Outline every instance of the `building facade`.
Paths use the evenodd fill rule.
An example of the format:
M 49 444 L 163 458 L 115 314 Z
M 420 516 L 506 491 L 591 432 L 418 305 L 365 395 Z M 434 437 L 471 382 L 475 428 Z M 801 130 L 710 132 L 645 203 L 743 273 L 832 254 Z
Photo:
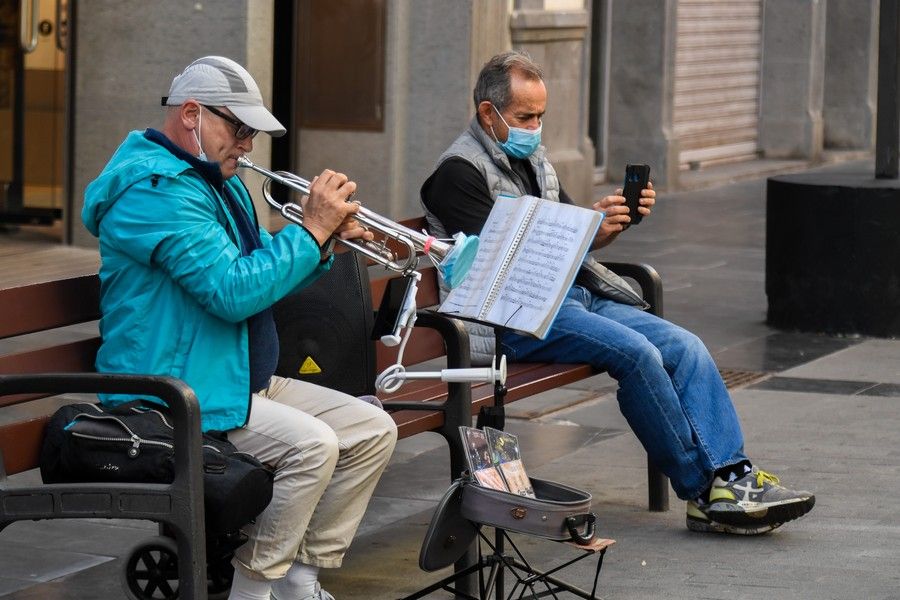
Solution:
M 567 193 L 586 206 L 596 181 L 618 181 L 628 162 L 650 163 L 655 184 L 677 190 L 681 173 L 763 157 L 815 160 L 826 148 L 871 149 L 874 141 L 878 0 L 383 0 L 226 0 L 185 2 L 181 0 L 2 0 L 0 59 L 0 218 L 26 220 L 28 208 L 49 208 L 62 217 L 64 242 L 91 247 L 95 242 L 80 224 L 81 195 L 129 130 L 160 125 L 163 114 L 160 102 L 173 76 L 193 58 L 210 54 L 226 55 L 246 65 L 290 133 L 280 140 L 257 136 L 252 160 L 310 177 L 326 167 L 344 171 L 360 184 L 358 198 L 371 209 L 397 220 L 420 213 L 418 190 L 441 152 L 467 124 L 474 112 L 471 90 L 480 66 L 493 54 L 510 48 L 525 49 L 546 69 L 549 98 L 543 137 Z M 261 218 L 273 228 L 280 222 L 259 200 Z M 255 195 L 261 197 L 259 176 L 244 176 Z

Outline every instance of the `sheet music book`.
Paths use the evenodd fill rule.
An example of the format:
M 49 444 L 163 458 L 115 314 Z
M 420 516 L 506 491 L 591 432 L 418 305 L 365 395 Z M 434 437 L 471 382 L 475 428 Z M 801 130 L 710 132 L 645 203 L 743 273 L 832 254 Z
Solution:
M 501 196 L 496 201 L 480 235 L 479 250 L 465 280 L 451 291 L 438 310 L 442 313 L 473 319 L 511 329 L 544 339 L 553 321 L 603 218 L 603 214 L 597 211 L 529 196 L 514 198 Z
M 484 430 L 492 455 L 492 461 L 500 471 L 509 491 L 514 494 L 534 498 L 535 494 L 529 478 L 525 470 L 517 437 L 513 434 L 485 426 Z
M 493 461 L 486 435 L 482 430 L 470 427 L 459 426 L 460 433 L 466 452 L 466 457 L 469 469 L 476 481 L 482 486 L 505 491 L 509 491 L 501 473 Z

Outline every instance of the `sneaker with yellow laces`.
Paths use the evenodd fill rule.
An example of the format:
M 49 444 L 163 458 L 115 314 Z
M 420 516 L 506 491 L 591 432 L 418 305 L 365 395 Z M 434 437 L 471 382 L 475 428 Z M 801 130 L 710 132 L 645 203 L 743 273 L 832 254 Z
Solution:
M 754 466 L 749 472 L 733 481 L 726 481 L 719 477 L 714 478 L 708 498 L 708 503 L 702 505 L 702 512 L 709 521 L 726 527 L 756 530 L 766 527 L 773 529 L 784 523 L 798 518 L 809 512 L 815 504 L 815 495 L 806 491 L 794 491 L 780 485 L 777 477 Z

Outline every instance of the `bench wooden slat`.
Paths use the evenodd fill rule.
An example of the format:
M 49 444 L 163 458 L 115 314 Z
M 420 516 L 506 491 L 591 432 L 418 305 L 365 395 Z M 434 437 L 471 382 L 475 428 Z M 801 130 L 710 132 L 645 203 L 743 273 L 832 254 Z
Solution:
M 9 373 L 78 372 L 94 372 L 94 362 L 97 351 L 100 346 L 101 337 L 97 336 L 64 344 L 0 356 L 0 372 Z
M 36 467 L 39 463 L 40 448 L 46 423 L 50 417 L 45 416 L 28 420 L 0 426 L 0 449 L 2 453 L 4 466 L 8 475 L 23 472 Z
M 588 365 L 580 364 L 516 363 L 511 363 L 508 369 L 506 402 L 510 402 L 579 381 L 595 374 L 594 369 Z M 386 395 L 382 400 L 388 409 L 393 402 L 440 402 L 446 399 L 447 391 L 446 383 L 431 381 L 410 381 L 394 394 Z M 486 383 L 477 383 L 472 385 L 471 391 L 473 404 L 473 415 L 482 407 L 492 405 L 494 396 L 493 385 Z M 414 365 L 409 370 L 417 370 Z
M 439 333 L 430 329 L 414 329 L 404 351 L 404 364 L 413 364 L 444 356 L 445 352 L 443 340 Z M 417 307 L 425 307 L 434 306 L 439 303 L 439 295 L 437 281 L 437 273 L 435 267 L 426 267 L 421 270 L 423 277 L 419 284 L 416 300 Z M 379 372 L 396 362 L 399 347 L 387 347 L 382 344 L 376 344 L 376 368 Z M 372 304 L 377 310 L 385 291 L 388 281 L 393 277 L 385 277 L 371 281 Z
M 404 350 L 403 361 L 405 365 L 414 364 L 441 357 L 446 354 L 444 342 L 439 332 L 429 329 L 414 329 Z M 376 347 L 376 369 L 379 373 L 389 366 L 395 364 L 399 347 L 387 347 L 379 342 Z
M 419 283 L 418 292 L 416 298 L 416 303 L 419 308 L 423 308 L 438 305 L 440 302 L 437 281 L 437 269 L 433 266 L 425 266 L 417 270 L 424 275 Z M 372 278 L 370 285 L 373 307 L 379 306 L 388 282 L 392 277 Z
M 3 307 L 4 318 L 0 320 L 0 339 L 70 325 L 92 321 L 100 318 L 99 301 L 99 278 L 95 275 L 90 275 L 13 288 L 0 289 L 0 307 Z
M 397 425 L 398 431 L 398 438 L 403 439 L 419 433 L 438 430 L 444 423 L 444 414 L 439 411 L 416 411 L 405 410 L 392 413 L 391 416 Z
M 58 372 L 93 372 L 96 353 L 100 346 L 100 336 L 68 343 L 24 352 L 0 356 L 0 373 L 15 374 Z M 18 394 L 16 395 L 0 396 L 0 406 L 6 406 L 16 404 L 45 396 L 38 394 Z
M 532 367 L 523 372 L 513 373 L 507 377 L 507 393 L 505 397 L 505 403 L 511 402 L 582 380 L 597 373 L 590 365 L 582 364 L 554 364 L 534 363 Z M 493 404 L 493 386 L 489 384 L 482 384 L 472 387 L 473 415 L 483 406 L 489 406 Z
M 435 402 L 442 401 L 446 398 L 448 391 L 447 384 L 443 382 L 435 380 L 414 380 L 406 383 L 396 393 L 379 396 L 382 402 L 389 403 L 393 401 L 412 402 Z M 409 370 L 416 370 L 415 365 Z

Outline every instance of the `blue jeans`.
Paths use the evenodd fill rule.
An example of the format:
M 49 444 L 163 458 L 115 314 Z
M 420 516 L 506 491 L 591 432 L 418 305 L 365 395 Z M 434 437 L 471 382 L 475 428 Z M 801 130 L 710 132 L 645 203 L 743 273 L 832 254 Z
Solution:
M 607 372 L 619 382 L 618 400 L 621 411 L 653 462 L 668 476 L 677 495 L 683 499 L 695 499 L 708 487 L 716 469 L 745 460 L 741 427 L 731 400 L 715 364 L 704 344 L 693 334 L 669 322 L 631 306 L 596 297 L 580 286 L 572 286 L 545 340 L 506 333 L 501 347 L 510 360 L 565 363 L 588 363 Z

